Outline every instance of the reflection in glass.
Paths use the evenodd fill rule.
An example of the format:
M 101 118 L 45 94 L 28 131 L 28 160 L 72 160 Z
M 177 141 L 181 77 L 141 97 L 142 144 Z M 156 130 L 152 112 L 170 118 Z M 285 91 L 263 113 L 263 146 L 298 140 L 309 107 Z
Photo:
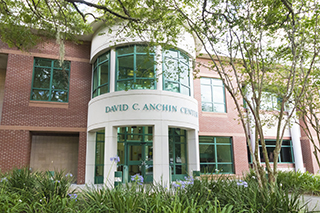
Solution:
M 119 80 L 124 79 L 133 79 L 134 77 L 134 69 L 133 64 L 134 66 L 134 60 L 133 62 L 134 57 L 132 56 L 128 56 L 124 57 L 118 58 L 118 63 L 117 61 L 118 67 L 118 78 Z
M 225 102 L 225 98 L 224 87 L 222 81 L 219 79 L 202 78 L 200 79 L 201 85 L 201 93 L 202 111 L 215 112 L 226 112 Z
M 173 173 L 172 180 L 175 180 L 182 179 L 186 176 L 187 172 L 187 160 L 186 139 L 186 130 L 185 130 L 178 128 L 169 128 L 169 162 L 172 169 L 172 175 Z
M 165 90 L 180 93 L 185 94 L 190 96 L 190 85 L 189 62 L 189 57 L 177 50 L 166 50 L 163 52 L 164 56 L 163 69 L 164 88 Z
M 232 146 L 232 142 L 230 137 L 223 137 L 203 136 L 199 136 L 199 144 L 200 164 L 201 172 L 204 173 L 233 173 L 233 163 Z
M 35 88 L 32 92 L 32 96 L 31 99 L 34 100 L 39 100 L 48 101 L 49 99 L 49 91 L 47 90 L 37 90 Z
M 232 162 L 232 157 L 231 150 L 229 145 L 217 145 L 217 161 L 220 162 Z
M 33 87 L 36 88 L 50 88 L 50 86 L 51 70 L 48 68 L 35 68 L 34 71 L 34 78 Z
M 52 61 L 47 59 L 36 58 L 35 61 L 35 66 L 38 66 L 51 67 L 52 63 Z
M 110 71 L 109 62 L 109 52 L 102 54 L 97 59 L 94 64 L 93 79 L 93 92 L 92 97 L 96 97 L 96 96 L 104 94 L 109 92 L 109 69 Z
M 200 164 L 200 171 L 201 173 L 205 173 L 212 174 L 216 172 L 216 164 Z
M 218 164 L 218 167 L 219 173 L 232 173 L 233 171 L 233 165 L 231 164 Z
M 61 68 L 59 61 L 55 60 L 38 58 L 35 58 L 33 80 L 31 96 L 31 100 L 51 101 L 62 102 L 67 102 L 68 100 L 69 79 L 70 63 L 71 62 L 65 61 Z
M 53 91 L 52 94 L 51 99 L 52 101 L 63 102 L 67 102 L 68 97 L 68 93 L 64 91 Z
M 215 162 L 215 146 L 211 145 L 205 145 L 201 144 L 199 147 L 200 157 L 200 162 Z
M 116 89 L 117 91 L 137 89 L 155 89 L 155 70 L 154 53 L 147 51 L 149 47 L 145 45 L 134 45 L 134 46 L 118 48 L 117 51 L 117 70 L 116 68 L 117 76 L 117 82 Z
M 69 82 L 69 72 L 66 70 L 54 70 L 53 73 L 52 85 L 52 89 L 55 89 L 68 90 Z

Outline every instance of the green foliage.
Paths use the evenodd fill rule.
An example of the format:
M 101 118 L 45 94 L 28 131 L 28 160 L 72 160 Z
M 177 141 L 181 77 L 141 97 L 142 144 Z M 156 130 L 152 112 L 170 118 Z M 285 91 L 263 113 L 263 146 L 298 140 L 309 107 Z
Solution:
M 71 199 L 68 193 L 74 193 L 69 188 L 73 178 L 68 175 L 66 175 L 62 172 L 55 172 L 54 177 L 48 172 L 32 172 L 27 168 L 23 168 L 21 169 L 15 169 L 9 173 L 0 175 L 0 201 L 1 199 L 0 210 L 8 210 L 15 212 L 22 209 L 32 212 L 56 212 L 60 208 L 62 212 L 70 212 L 72 211 L 67 211 L 69 207 L 75 205 L 75 199 Z
M 315 175 L 308 172 L 303 173 L 299 171 L 299 172 L 290 171 L 288 172 L 279 172 L 277 179 L 277 181 L 278 185 L 282 187 L 283 189 L 288 190 L 292 192 L 298 192 L 304 194 L 311 194 L 320 195 L 320 176 Z
M 229 205 L 233 205 L 232 212 L 237 212 L 298 212 L 302 209 L 301 205 L 298 199 L 299 195 L 293 192 L 290 197 L 288 190 L 284 190 L 281 188 L 277 187 L 273 189 L 269 186 L 260 188 L 256 179 L 254 178 L 245 178 L 245 181 L 235 180 L 225 176 L 218 176 L 220 177 L 214 180 L 204 179 L 201 181 L 195 181 L 194 185 L 191 185 L 187 192 L 187 196 L 192 197 L 189 199 L 197 199 L 198 202 L 202 202 L 206 200 L 211 200 L 218 199 L 221 206 Z
M 63 39 L 76 40 L 77 36 L 81 35 L 85 33 L 91 32 L 91 28 L 84 21 L 81 16 L 73 6 L 72 4 L 62 0 L 51 1 L 41 0 L 34 1 L 32 0 L 19 1 L 11 0 L 2 0 L 0 6 L 0 36 L 1 40 L 9 45 L 9 47 L 15 47 L 22 50 L 28 50 L 37 44 L 43 36 L 51 38 L 55 38 L 57 33 L 60 32 L 63 34 Z
M 31 173 L 29 169 L 13 170 L 8 174 L 0 174 L 0 212 L 7 212 L 111 212 L 152 212 L 156 213 L 205 212 L 223 213 L 238 212 L 301 212 L 303 207 L 299 200 L 301 190 L 297 191 L 301 185 L 306 184 L 317 183 L 310 174 L 294 173 L 280 173 L 278 181 L 282 181 L 282 187 L 278 183 L 276 188 L 272 189 L 269 187 L 260 188 L 254 176 L 252 172 L 242 180 L 233 179 L 226 176 L 219 176 L 215 179 L 204 178 L 201 180 L 194 180 L 192 184 L 186 184 L 185 187 L 173 187 L 169 188 L 158 185 L 139 185 L 135 183 L 121 186 L 111 189 L 104 186 L 88 186 L 84 189 L 73 194 L 69 190 L 69 186 L 72 181 L 69 177 L 57 172 L 53 178 L 49 173 L 35 172 Z M 294 185 L 290 184 L 290 180 L 298 182 Z M 56 180 L 60 181 L 61 187 L 57 184 Z M 29 195 L 26 191 L 30 191 Z

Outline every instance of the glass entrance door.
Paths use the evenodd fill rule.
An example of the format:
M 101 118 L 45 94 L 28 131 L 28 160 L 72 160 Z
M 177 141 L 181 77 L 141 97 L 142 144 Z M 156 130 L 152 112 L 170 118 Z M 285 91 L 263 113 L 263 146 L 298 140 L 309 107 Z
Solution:
M 153 182 L 153 128 L 150 126 L 131 126 L 127 127 L 118 127 L 118 146 L 117 153 L 120 158 L 120 162 L 118 164 L 118 171 L 123 171 L 123 167 L 126 166 L 128 167 L 128 180 L 130 180 L 132 176 L 138 174 L 144 177 L 144 183 Z
M 140 174 L 144 178 L 144 182 L 146 183 L 154 181 L 153 180 L 153 148 L 152 143 L 138 143 L 140 144 L 135 143 L 133 144 L 129 143 L 127 146 L 128 150 L 128 159 L 129 177 L 130 177 L 136 174 Z

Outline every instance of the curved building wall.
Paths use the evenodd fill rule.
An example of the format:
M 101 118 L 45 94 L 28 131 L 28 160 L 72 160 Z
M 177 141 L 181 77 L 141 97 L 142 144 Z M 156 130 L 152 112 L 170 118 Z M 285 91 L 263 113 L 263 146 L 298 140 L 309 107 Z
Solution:
M 127 37 L 126 33 L 118 33 L 121 27 L 117 26 L 112 27 L 100 28 L 93 37 L 91 47 L 91 52 L 90 59 L 92 62 L 94 58 L 109 49 L 118 46 L 122 45 L 131 44 L 143 43 L 148 42 L 140 37 Z M 188 33 L 183 33 L 185 34 L 181 35 L 176 45 L 176 48 L 180 49 L 189 54 L 193 59 L 196 56 L 194 39 L 192 35 Z
M 95 86 L 101 75 L 105 75 L 108 66 L 108 80 L 98 84 L 109 88 L 101 92 L 94 93 L 88 107 L 87 144 L 86 183 L 97 183 L 96 175 L 98 170 L 99 182 L 103 177 L 103 182 L 113 186 L 114 178 L 113 172 L 120 168 L 109 159 L 119 154 L 119 146 L 124 147 L 125 159 L 123 164 L 129 167 L 143 168 L 140 173 L 151 172 L 153 176 L 151 180 L 168 184 L 173 176 L 177 178 L 192 174 L 193 171 L 199 171 L 199 152 L 198 135 L 199 125 L 197 100 L 193 98 L 192 62 L 195 57 L 195 44 L 192 35 L 186 33 L 182 36 L 175 49 L 163 51 L 160 46 L 156 47 L 154 52 L 150 54 L 141 50 L 147 42 L 137 37 L 133 38 L 127 38 L 117 34 L 119 27 L 113 27 L 109 34 L 109 28 L 99 29 L 93 37 L 90 60 L 93 64 L 94 89 L 100 88 Z M 137 126 L 143 129 L 152 129 L 152 142 L 130 142 L 123 144 L 119 143 L 119 127 L 123 127 L 127 130 L 137 128 Z M 138 65 L 138 56 L 140 64 L 151 55 L 154 57 L 154 66 L 149 64 L 140 69 Z M 142 81 L 151 81 L 154 77 L 154 86 L 144 87 Z M 179 79 L 172 79 L 163 73 L 173 72 Z M 128 82 L 129 87 L 119 89 L 120 82 Z M 143 158 L 137 159 L 137 151 L 142 153 Z M 166 61 L 172 61 L 172 67 L 166 65 Z M 97 152 L 103 153 L 103 162 L 101 162 L 101 157 Z M 99 163 L 97 164 L 96 156 L 99 156 Z M 103 152 L 101 150 L 102 142 L 104 145 Z M 136 154 L 135 161 L 131 158 Z M 176 133 L 180 136 L 171 136 Z M 143 153 L 148 153 L 146 158 Z M 119 169 L 125 173 L 123 168 Z
M 196 100 L 188 96 L 173 92 L 153 90 L 131 90 L 129 91 L 122 91 L 100 95 L 89 102 L 88 115 L 88 131 L 101 128 L 111 123 L 117 126 L 134 125 L 152 125 L 156 122 L 166 122 L 173 126 L 189 128 L 198 130 L 198 104 Z

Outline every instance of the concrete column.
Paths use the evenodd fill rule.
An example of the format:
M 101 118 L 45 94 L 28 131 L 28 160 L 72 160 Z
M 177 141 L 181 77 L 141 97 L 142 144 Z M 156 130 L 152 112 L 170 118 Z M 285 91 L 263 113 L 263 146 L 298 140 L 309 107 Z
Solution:
M 162 71 L 163 73 L 162 66 L 163 62 L 162 61 L 162 51 L 161 46 L 157 46 L 156 49 L 156 75 L 157 83 L 156 81 L 157 86 L 157 90 L 163 90 L 163 82 Z
M 110 75 L 109 79 L 110 87 L 110 93 L 115 91 L 115 88 L 116 84 L 115 86 L 116 70 L 116 54 L 115 49 L 111 49 L 110 52 Z
M 154 183 L 162 184 L 164 186 L 169 186 L 169 146 L 168 131 L 168 127 L 167 123 L 163 122 L 157 122 L 154 127 L 153 136 L 153 173 Z
M 193 78 L 193 61 L 191 60 L 189 60 L 189 73 L 190 89 L 190 96 L 193 97 L 194 97 L 194 90 L 193 81 L 194 83 Z
M 86 155 L 86 160 L 85 179 L 85 183 L 91 185 L 89 184 L 94 184 L 95 166 L 95 157 L 96 141 L 95 143 L 96 133 L 94 132 L 88 132 L 87 135 Z
M 290 129 L 291 138 L 293 147 L 294 158 L 295 164 L 295 171 L 305 172 L 305 168 L 304 167 L 302 153 L 300 137 L 301 137 L 300 128 L 299 124 L 295 123 L 299 121 L 295 121 L 296 114 L 295 109 L 293 115 L 291 119 L 291 123 L 289 127 Z
M 191 177 L 193 173 L 193 171 L 200 171 L 200 167 L 199 150 L 199 139 L 197 130 L 188 130 L 187 133 L 187 144 L 188 168 L 188 172 Z
M 252 114 L 248 108 L 247 106 L 247 112 L 249 120 L 248 125 L 248 129 L 250 140 L 250 142 L 253 152 L 255 151 L 255 141 L 256 137 L 255 132 L 255 123 L 254 118 Z M 251 89 L 248 89 L 247 96 L 247 98 L 250 102 L 252 99 L 253 94 Z M 260 155 L 259 151 L 258 149 L 258 154 Z M 252 158 L 255 156 L 251 156 Z M 260 158 L 259 156 L 259 160 L 260 162 Z
M 113 187 L 114 185 L 114 172 L 117 171 L 117 163 L 113 161 L 109 161 L 111 157 L 115 157 L 117 154 L 117 128 L 113 127 L 112 125 L 108 125 L 105 129 L 105 135 L 104 164 L 104 184 L 105 184 L 109 187 Z

